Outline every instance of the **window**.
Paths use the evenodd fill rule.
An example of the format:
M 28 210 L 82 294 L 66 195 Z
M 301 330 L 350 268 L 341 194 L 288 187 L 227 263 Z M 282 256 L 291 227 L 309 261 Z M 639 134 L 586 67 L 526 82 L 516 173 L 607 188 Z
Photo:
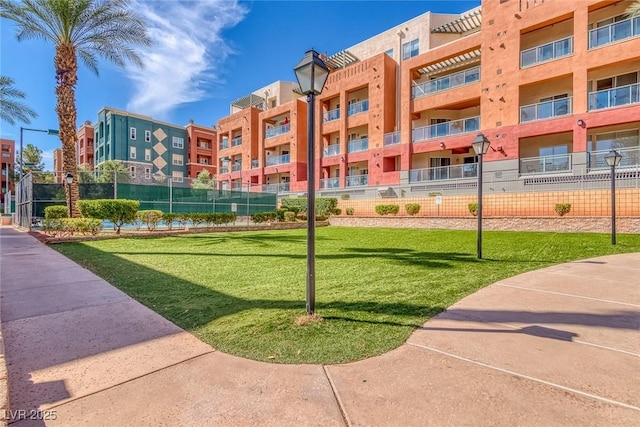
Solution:
M 151 150 L 149 149 L 145 149 L 145 161 L 150 161 L 151 159 Z
M 136 147 L 130 147 L 130 158 L 132 159 L 136 159 Z
M 209 162 L 207 158 L 201 158 L 200 161 L 201 164 L 205 164 L 205 165 L 209 164 Z
M 172 173 L 172 177 L 174 182 L 183 182 L 183 172 L 181 171 L 173 171 Z
M 182 149 L 184 146 L 184 139 L 179 137 L 173 137 L 172 142 L 173 148 L 175 148 Z
M 386 51 L 385 54 L 392 58 L 394 57 L 394 49 L 390 49 Z
M 7 158 L 11 157 L 10 156 L 10 153 L 2 153 L 2 157 Z
M 130 176 L 135 178 L 136 174 L 136 170 L 135 166 L 132 166 L 129 168 Z
M 416 56 L 419 55 L 419 39 L 415 39 L 407 43 L 404 43 L 402 47 L 403 50 L 402 55 L 402 59 L 405 60 Z
M 151 131 L 149 130 L 145 130 L 145 142 L 151 142 Z
M 130 139 L 135 140 L 136 138 L 136 129 L 135 127 L 131 127 L 130 130 Z
M 151 177 L 151 168 L 147 167 L 146 169 L 145 167 L 145 179 L 150 179 Z
M 183 165 L 183 155 L 173 154 L 172 157 L 172 164 L 180 166 Z

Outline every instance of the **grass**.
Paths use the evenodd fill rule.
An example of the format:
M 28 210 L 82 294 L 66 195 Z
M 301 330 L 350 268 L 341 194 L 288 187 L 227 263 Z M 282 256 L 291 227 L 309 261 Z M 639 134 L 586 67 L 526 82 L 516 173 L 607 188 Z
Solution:
M 323 227 L 316 230 L 316 311 L 323 319 L 299 321 L 305 315 L 306 230 L 239 232 L 185 235 L 154 239 L 134 238 L 54 245 L 55 249 L 96 273 L 134 298 L 221 351 L 254 359 L 285 363 L 342 363 L 381 354 L 401 345 L 416 327 L 462 298 L 491 283 L 516 274 L 563 262 L 615 253 L 640 251 L 640 235 L 618 235 L 618 246 L 611 246 L 609 234 L 484 232 L 483 261 L 475 258 L 475 231 Z

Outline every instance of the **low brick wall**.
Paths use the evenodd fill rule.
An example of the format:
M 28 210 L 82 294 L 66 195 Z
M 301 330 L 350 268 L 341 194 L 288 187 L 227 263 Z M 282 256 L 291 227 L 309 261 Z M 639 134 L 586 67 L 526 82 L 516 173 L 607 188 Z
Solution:
M 483 218 L 483 230 L 514 231 L 580 232 L 611 233 L 611 219 L 607 217 L 487 217 Z M 446 229 L 473 230 L 477 229 L 477 218 L 472 216 L 464 217 L 421 217 L 399 216 L 346 216 L 342 215 L 330 217 L 330 224 L 334 226 L 361 227 L 417 228 Z M 640 217 L 616 217 L 616 232 L 621 233 L 627 233 L 631 234 L 640 233 Z

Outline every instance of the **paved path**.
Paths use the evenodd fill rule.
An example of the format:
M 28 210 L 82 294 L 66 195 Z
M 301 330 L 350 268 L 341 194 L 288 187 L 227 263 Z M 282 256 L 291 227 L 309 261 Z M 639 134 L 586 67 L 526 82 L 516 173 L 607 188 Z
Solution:
M 8 227 L 0 227 L 0 311 L 10 386 L 11 412 L 40 408 L 42 414 L 56 420 L 14 420 L 9 426 L 212 426 L 216 425 L 339 426 L 457 426 L 461 425 L 524 426 L 640 426 L 640 254 L 619 255 L 565 264 L 503 280 L 469 296 L 416 331 L 404 345 L 386 355 L 344 365 L 277 365 L 248 360 L 220 353 L 133 300 L 98 277 L 27 235 Z

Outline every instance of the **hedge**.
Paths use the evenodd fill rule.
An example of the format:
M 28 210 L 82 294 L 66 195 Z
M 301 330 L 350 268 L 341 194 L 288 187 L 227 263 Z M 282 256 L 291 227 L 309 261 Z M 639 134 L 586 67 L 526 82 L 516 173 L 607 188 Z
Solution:
M 316 215 L 319 216 L 327 217 L 335 211 L 338 202 L 337 198 L 319 197 L 315 199 L 315 207 Z M 281 200 L 281 207 L 289 211 L 299 212 L 302 213 L 306 213 L 307 209 L 307 198 L 286 198 Z
M 116 233 L 120 234 L 121 225 L 128 223 L 133 223 L 136 219 L 136 214 L 140 206 L 140 202 L 136 200 L 118 199 L 99 199 L 95 200 L 82 200 L 78 201 L 78 207 L 83 216 L 87 218 L 92 218 L 112 221 L 116 229 Z
M 412 216 L 418 214 L 420 210 L 420 204 L 414 203 L 407 203 L 405 206 L 406 213 Z
M 52 205 L 54 206 L 49 206 L 44 209 L 44 215 L 45 219 L 59 219 L 68 217 L 68 207 L 64 205 Z
M 146 224 L 148 231 L 156 231 L 158 223 L 162 220 L 163 216 L 163 212 L 159 210 L 142 210 L 137 212 L 136 219 L 140 221 L 145 224 Z
M 96 235 L 102 228 L 102 220 L 90 218 L 45 218 L 42 223 L 42 229 L 44 233 L 54 237 L 62 237 L 79 233 L 83 235 Z
M 380 215 L 387 215 L 391 214 L 393 215 L 397 215 L 399 211 L 399 205 L 391 204 L 387 205 L 377 205 L 375 208 L 376 213 Z

